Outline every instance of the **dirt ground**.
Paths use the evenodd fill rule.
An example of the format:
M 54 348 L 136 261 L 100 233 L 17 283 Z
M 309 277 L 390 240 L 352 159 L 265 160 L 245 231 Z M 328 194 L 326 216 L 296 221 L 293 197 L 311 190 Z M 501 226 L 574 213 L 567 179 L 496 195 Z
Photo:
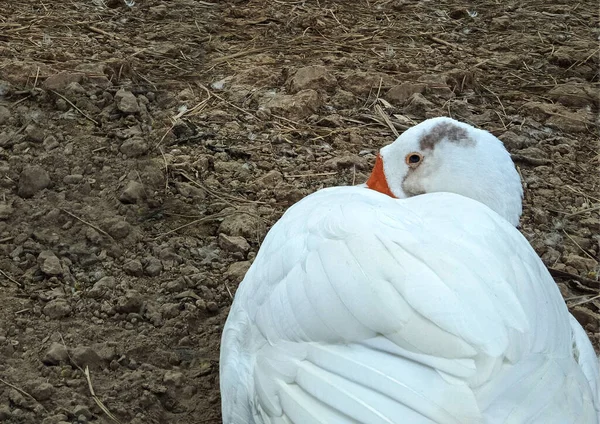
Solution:
M 438 1 L 252 1 L 138 0 L 130 7 L 121 0 L 78 0 L 50 2 L 39 0 L 2 0 L 0 18 L 0 421 L 10 423 L 220 423 L 218 380 L 219 337 L 234 291 L 257 252 L 263 235 L 288 206 L 321 187 L 364 182 L 378 148 L 394 140 L 394 134 L 431 116 L 448 115 L 491 131 L 505 142 L 518 166 L 526 189 L 522 230 L 553 273 L 569 306 L 598 347 L 600 307 L 598 273 L 600 213 L 598 120 L 598 41 L 600 34 L 596 1 L 551 0 L 478 2 Z

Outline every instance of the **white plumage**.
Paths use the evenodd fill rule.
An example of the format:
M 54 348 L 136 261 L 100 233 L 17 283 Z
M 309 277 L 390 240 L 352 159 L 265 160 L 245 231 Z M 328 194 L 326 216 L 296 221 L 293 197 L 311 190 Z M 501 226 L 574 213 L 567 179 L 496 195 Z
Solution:
M 362 187 L 341 187 L 325 189 L 310 195 L 289 209 L 268 235 L 237 293 L 223 333 L 220 364 L 223 417 L 224 424 L 288 423 L 529 424 L 598 424 L 598 372 L 596 355 L 583 329 L 569 313 L 553 280 L 525 238 L 508 221 L 516 211 L 515 198 L 522 194 L 514 185 L 514 166 L 492 154 L 509 181 L 498 181 L 496 187 L 514 187 L 505 200 L 490 204 L 441 191 L 400 200 Z M 482 150 L 490 141 L 467 128 L 476 143 L 457 145 L 457 138 L 440 130 L 439 123 L 465 126 L 447 118 L 427 121 L 403 134 L 395 143 L 382 150 L 380 161 L 389 182 L 389 195 L 404 197 L 403 183 L 419 174 L 422 180 L 435 180 L 445 167 L 436 162 L 451 161 L 455 150 L 469 158 L 471 154 L 454 148 Z M 477 181 L 491 196 L 494 184 L 483 173 Z M 417 152 L 422 158 L 416 167 L 409 156 Z M 399 170 L 403 165 L 392 157 L 406 158 L 406 171 Z M 435 184 L 425 181 L 427 192 L 435 191 Z M 433 132 L 441 137 L 435 144 L 430 136 Z

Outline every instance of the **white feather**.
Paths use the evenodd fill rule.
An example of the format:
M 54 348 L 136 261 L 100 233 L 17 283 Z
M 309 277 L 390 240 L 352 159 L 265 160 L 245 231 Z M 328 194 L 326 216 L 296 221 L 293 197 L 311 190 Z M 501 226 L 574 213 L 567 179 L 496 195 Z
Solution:
M 515 228 L 483 204 L 455 194 L 437 193 L 398 200 L 360 187 L 323 189 L 294 205 L 270 231 L 236 295 L 222 338 L 221 379 L 224 424 L 275 423 L 372 423 L 499 424 L 560 423 L 597 424 L 597 364 L 585 333 L 574 326 L 556 285 L 529 244 Z M 574 357 L 573 342 L 578 346 L 579 361 Z

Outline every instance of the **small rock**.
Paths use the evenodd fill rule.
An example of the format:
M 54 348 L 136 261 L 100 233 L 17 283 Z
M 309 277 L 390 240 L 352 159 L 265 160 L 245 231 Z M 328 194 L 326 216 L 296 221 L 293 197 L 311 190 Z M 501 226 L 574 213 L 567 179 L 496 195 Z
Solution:
M 31 198 L 38 192 L 48 187 L 51 181 L 48 172 L 41 167 L 36 165 L 27 167 L 20 173 L 18 188 L 18 195 L 23 198 Z
M 85 236 L 87 240 L 93 244 L 99 245 L 102 241 L 102 236 L 99 232 L 94 229 L 90 227 L 88 227 L 85 231 Z
M 56 148 L 60 145 L 56 137 L 52 135 L 48 135 L 44 140 L 42 144 L 45 150 L 48 151 L 52 150 Z
M 498 137 L 503 143 L 509 151 L 513 151 L 519 149 L 525 148 L 528 144 L 532 144 L 530 138 L 520 135 L 519 135 L 514 132 L 509 130 L 505 132 Z
M 73 408 L 72 412 L 74 416 L 78 417 L 82 416 L 86 418 L 87 420 L 91 419 L 93 415 L 88 407 L 84 405 L 77 405 Z
M 14 92 L 14 88 L 12 84 L 8 81 L 4 80 L 0 80 L 0 97 L 8 96 L 12 94 Z
M 410 97 L 416 93 L 422 94 L 425 90 L 426 85 L 419 83 L 410 83 L 406 82 L 399 85 L 393 86 L 386 94 L 385 98 L 394 104 L 400 106 L 404 105 L 410 98 Z
M 11 388 L 8 392 L 8 397 L 9 401 L 18 406 L 24 408 L 28 409 L 28 401 L 19 391 L 12 389 Z
M 45 401 L 49 399 L 54 395 L 55 389 L 53 385 L 46 382 L 44 382 L 33 388 L 31 393 L 34 398 L 38 401 Z
M 372 72 L 357 71 L 355 72 L 349 72 L 341 79 L 340 84 L 344 90 L 350 91 L 356 95 L 367 95 L 372 92 L 376 94 L 380 87 L 387 88 L 397 84 L 397 83 L 391 76 L 384 73 Z
M 598 314 L 581 306 L 576 306 L 569 310 L 572 314 L 583 327 L 593 332 L 597 332 L 600 327 L 600 314 Z
M 322 104 L 322 99 L 318 93 L 314 90 L 311 89 L 307 90 L 303 90 L 293 95 L 286 95 L 278 94 L 272 97 L 262 105 L 266 108 L 277 114 L 287 116 L 285 117 L 299 119 L 304 118 L 316 112 Z
M 208 301 L 210 302 L 206 302 L 206 310 L 212 313 L 217 313 L 219 310 L 219 308 L 216 302 L 212 301 Z
M 68 302 L 64 299 L 59 299 L 52 300 L 45 305 L 43 309 L 43 313 L 51 319 L 59 319 L 67 316 L 71 313 L 72 309 Z
M 592 106 L 598 102 L 597 95 L 595 95 L 593 88 L 588 85 L 573 83 L 566 83 L 555 86 L 548 93 L 548 97 L 557 101 L 565 106 L 576 107 L 581 107 Z
M 44 131 L 40 128 L 34 124 L 29 124 L 25 129 L 25 133 L 30 141 L 32 141 L 36 143 L 42 143 L 45 137 Z
M 165 319 L 171 319 L 177 317 L 180 313 L 179 304 L 177 303 L 168 303 L 161 305 L 160 310 L 161 315 Z
M 66 423 L 68 424 L 68 418 L 66 415 L 62 414 L 56 414 L 58 415 L 54 415 L 46 417 L 42 422 L 42 424 L 57 424 Z
M 120 240 L 126 238 L 129 234 L 131 230 L 131 226 L 126 220 L 115 218 L 108 221 L 106 228 L 107 233 L 111 235 L 115 240 Z
M 7 107 L 3 106 L 0 106 L 0 125 L 3 125 L 7 123 L 11 116 L 11 112 L 10 111 Z
M 568 112 L 563 115 L 554 115 L 549 118 L 546 123 L 549 127 L 568 132 L 581 133 L 588 131 L 588 123 L 590 128 L 593 126 L 586 118 L 585 114 L 574 112 Z
M 68 175 L 63 178 L 63 182 L 66 184 L 76 184 L 80 183 L 83 179 L 84 178 L 83 175 L 79 174 L 70 174 L 72 175 Z
M 178 371 L 175 371 L 170 370 L 166 371 L 163 378 L 163 382 L 168 385 L 172 385 L 178 387 L 182 386 L 183 378 L 183 373 Z
M 435 108 L 435 105 L 424 97 L 421 93 L 416 93 L 411 96 L 408 104 L 405 109 L 405 113 L 406 112 L 419 116 L 424 116 L 429 111 Z
M 598 267 L 598 263 L 594 260 L 590 258 L 579 256 L 575 254 L 569 254 L 565 259 L 565 263 L 575 268 L 579 271 L 589 271 L 594 270 Z
M 136 259 L 134 259 L 127 262 L 123 265 L 123 268 L 124 272 L 130 275 L 137 276 L 142 276 L 143 274 L 143 267 L 140 261 Z
M 9 204 L 7 203 L 0 203 L 0 221 L 8 220 L 13 213 L 14 211 L 13 207 Z
M 364 157 L 358 155 L 352 154 L 348 154 L 339 157 L 335 157 L 326 161 L 324 165 L 327 169 L 336 170 L 336 169 L 349 168 L 356 166 L 357 169 L 362 170 L 368 168 L 368 160 Z
M 144 269 L 145 273 L 149 276 L 157 276 L 162 272 L 163 268 L 162 262 L 159 259 L 152 257 L 150 258 L 149 258 L 146 265 Z
M 95 350 L 90 347 L 86 346 L 79 346 L 70 350 L 70 355 L 72 360 L 74 364 L 82 368 L 88 367 L 91 368 L 98 368 L 102 361 L 98 355 Z
M 122 313 L 136 313 L 140 311 L 143 305 L 144 301 L 142 295 L 138 292 L 134 290 L 128 290 L 124 296 L 119 297 L 117 303 L 116 308 L 117 312 Z
M 328 90 L 335 87 L 337 80 L 329 71 L 325 66 L 313 65 L 314 66 L 309 66 L 298 69 L 289 82 L 290 92 L 295 93 L 308 89 L 314 89 L 316 90 L 321 89 Z
M 124 190 L 121 194 L 119 198 L 120 201 L 125 204 L 134 204 L 138 201 L 144 199 L 146 195 L 144 185 L 134 180 L 128 182 Z
M 120 89 L 115 95 L 115 100 L 117 107 L 121 112 L 130 114 L 135 113 L 139 113 L 140 109 L 138 102 L 134 94 L 124 89 Z
M 236 282 L 241 282 L 251 265 L 250 261 L 242 261 L 240 262 L 236 262 L 231 264 L 228 268 L 226 273 L 226 277 L 230 280 Z
M 88 292 L 88 296 L 92 298 L 100 298 L 104 296 L 107 292 L 115 288 L 116 282 L 115 278 L 110 276 L 106 276 L 97 281 L 94 285 Z
M 57 365 L 66 362 L 68 359 L 68 353 L 66 347 L 60 343 L 55 342 L 51 344 L 49 349 L 46 353 L 42 361 L 45 365 Z
M 84 95 L 86 94 L 86 90 L 85 89 L 80 83 L 76 82 L 72 82 L 67 85 L 67 86 L 65 90 L 67 93 L 72 94 Z M 96 111 L 100 112 L 100 109 Z
M 11 416 L 12 415 L 10 409 L 8 405 L 0 405 L 0 421 L 3 422 L 9 419 Z
M 185 197 L 200 199 L 205 199 L 205 192 L 199 188 L 189 183 L 183 182 L 175 182 L 175 186 L 179 194 Z
M 95 351 L 102 361 L 109 362 L 118 357 L 116 349 L 113 342 L 105 342 L 101 343 L 98 343 L 91 346 L 91 348 Z
M 47 250 L 41 252 L 38 257 L 37 261 L 40 266 L 41 271 L 45 274 L 51 276 L 57 276 L 63 274 L 63 269 L 60 260 L 52 251 Z
M 224 250 L 235 253 L 236 252 L 243 253 L 241 254 L 246 255 L 250 249 L 250 246 L 246 239 L 240 236 L 231 236 L 221 233 L 218 238 L 219 246 Z
M 54 90 L 58 91 L 63 90 L 71 83 L 79 83 L 83 80 L 84 74 L 80 73 L 72 73 L 64 71 L 50 76 L 46 79 L 42 85 L 43 88 L 47 90 Z
M 264 227 L 258 218 L 252 215 L 240 213 L 235 213 L 225 217 L 219 227 L 219 232 L 231 236 L 241 236 L 253 240 L 261 236 L 264 232 Z
M 120 148 L 120 152 L 124 154 L 128 157 L 138 157 L 143 155 L 148 152 L 149 148 L 148 145 L 144 139 L 138 136 L 134 136 L 124 141 Z

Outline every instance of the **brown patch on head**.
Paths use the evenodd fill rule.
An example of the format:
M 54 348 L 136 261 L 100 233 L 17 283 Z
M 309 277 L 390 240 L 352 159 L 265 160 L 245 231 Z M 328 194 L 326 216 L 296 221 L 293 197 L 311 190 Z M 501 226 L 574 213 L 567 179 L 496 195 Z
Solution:
M 420 148 L 421 150 L 432 149 L 443 140 L 446 139 L 451 142 L 462 144 L 466 146 L 471 146 L 475 144 L 474 140 L 468 136 L 467 130 L 450 122 L 441 122 L 436 125 L 428 132 L 422 135 L 419 141 Z

